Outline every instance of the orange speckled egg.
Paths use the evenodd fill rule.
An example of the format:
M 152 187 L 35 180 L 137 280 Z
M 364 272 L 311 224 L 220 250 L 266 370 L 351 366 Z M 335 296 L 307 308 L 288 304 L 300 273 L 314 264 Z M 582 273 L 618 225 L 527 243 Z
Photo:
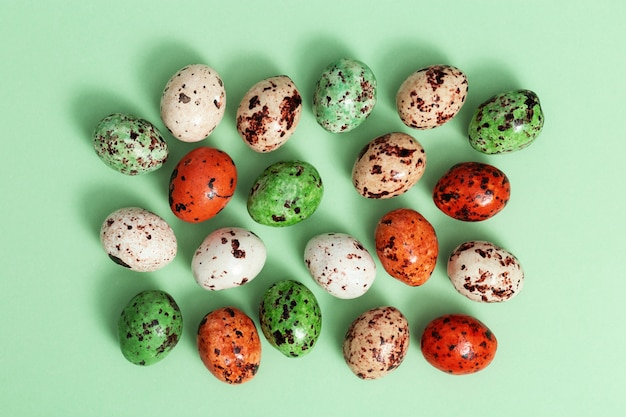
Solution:
M 179 161 L 172 173 L 169 186 L 169 201 L 171 209 L 176 216 L 182 220 L 193 223 L 201 222 L 210 219 L 220 212 L 232 198 L 237 184 L 237 171 L 234 163 L 228 154 L 221 150 L 209 147 L 198 147 L 187 154 Z
M 248 381 L 254 377 L 259 368 L 261 356 L 261 344 L 257 329 L 251 318 L 235 307 L 223 307 L 207 314 L 200 323 L 197 334 L 197 346 L 201 359 L 209 371 L 218 379 L 229 384 L 240 384 Z
M 387 213 L 379 221 L 375 230 L 375 238 L 376 252 L 385 270 L 393 277 L 410 286 L 418 286 L 424 284 L 430 277 L 435 267 L 438 254 L 438 241 L 434 228 L 419 212 L 406 208 L 400 208 Z

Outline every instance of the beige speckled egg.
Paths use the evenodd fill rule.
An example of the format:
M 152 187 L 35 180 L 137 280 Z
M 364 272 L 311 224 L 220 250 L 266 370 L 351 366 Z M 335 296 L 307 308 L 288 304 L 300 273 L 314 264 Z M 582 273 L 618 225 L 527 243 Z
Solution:
M 426 157 L 425 150 L 418 141 L 408 134 L 395 131 L 376 138 L 368 143 L 360 152 L 353 166 L 352 175 L 352 181 L 355 188 L 362 196 L 372 199 L 388 199 L 403 194 L 416 184 L 423 175 L 426 165 Z
M 154 271 L 164 267 L 175 258 L 177 251 L 177 240 L 171 227 L 159 216 L 142 208 L 134 207 L 128 207 L 119 209 L 107 216 L 101 227 L 100 238 L 104 249 L 112 260 L 117 264 L 135 271 L 144 272 Z
M 403 123 L 409 127 L 422 130 L 434 128 L 442 125 L 450 120 L 459 112 L 465 101 L 468 90 L 468 84 L 466 75 L 456 67 L 445 65 L 433 65 L 416 71 L 407 78 L 401 85 L 396 96 L 396 104 L 398 113 Z
M 400 311 L 394 307 L 387 306 L 371 309 L 362 314 L 353 321 L 345 336 L 343 346 L 343 356 L 350 370 L 361 379 L 377 379 L 387 375 L 398 367 L 403 361 L 409 348 L 410 338 L 408 321 Z
M 167 83 L 162 94 L 160 108 L 162 121 L 173 136 L 184 142 L 197 142 L 204 139 L 212 133 L 223 118 L 226 107 L 226 94 L 223 82 L 216 70 L 206 65 L 200 64 L 193 64 L 183 68 L 173 75 Z
M 266 153 L 275 150 L 284 145 L 294 132 L 299 122 L 302 111 L 302 98 L 294 82 L 287 75 L 280 75 L 263 80 L 254 85 L 242 98 L 236 113 L 236 123 L 239 134 L 247 145 L 253 150 L 260 153 Z

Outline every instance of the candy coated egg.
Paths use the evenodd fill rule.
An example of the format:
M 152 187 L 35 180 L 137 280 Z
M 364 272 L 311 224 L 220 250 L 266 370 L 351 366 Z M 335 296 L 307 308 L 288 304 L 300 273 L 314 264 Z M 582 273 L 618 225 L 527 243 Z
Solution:
M 433 199 L 436 206 L 447 215 L 458 220 L 472 222 L 485 220 L 491 218 L 502 210 L 508 202 L 510 197 L 510 184 L 506 175 L 496 167 L 487 164 L 476 162 L 463 162 L 453 166 L 439 179 L 434 188 Z
M 367 311 L 355 319 L 350 326 L 345 336 L 343 346 L 343 354 L 345 361 L 352 372 L 361 379 L 376 379 L 384 377 L 401 365 L 409 348 L 410 338 L 408 321 L 400 311 L 394 307 L 387 306 L 375 308 Z
M 502 302 L 510 299 L 517 295 L 523 288 L 524 272 L 518 259 L 508 251 L 490 242 L 482 241 L 468 241 L 455 248 L 448 259 L 447 270 L 448 275 L 455 289 L 461 294 L 474 301 L 483 302 Z
M 177 251 L 177 240 L 171 227 L 163 218 L 147 210 L 136 207 L 129 207 L 116 210 L 105 219 L 100 230 L 100 236 L 101 244 L 111 260 L 117 264 L 135 271 L 144 272 L 157 270 L 166 266 L 175 258 Z
M 224 116 L 226 105 L 226 94 L 223 82 L 217 71 L 207 65 L 199 64 L 187 65 L 175 73 L 168 81 L 163 91 L 160 103 L 160 110 L 162 121 L 173 136 L 184 142 L 197 142 L 207 137 L 213 132 Z
M 202 319 L 197 332 L 197 346 L 201 360 L 210 372 L 219 380 L 229 384 L 242 384 L 252 379 L 256 374 L 259 368 L 261 357 L 261 345 L 259 336 L 255 325 L 251 318 L 237 308 L 228 306 L 210 312 Z
M 442 125 L 450 120 L 459 112 L 465 101 L 468 91 L 468 83 L 466 75 L 456 67 L 445 65 L 433 65 L 416 71 L 408 77 L 401 85 L 396 96 L 396 104 L 398 113 L 403 123 L 409 127 L 417 129 L 431 129 Z
M 374 282 L 376 275 L 376 266 L 374 260 L 363 244 L 353 237 L 342 233 L 324 233 L 311 238 L 306 245 L 304 253 L 304 261 L 312 277 L 318 285 L 330 294 L 340 299 L 351 299 L 359 297 L 366 293 Z
M 226 152 L 215 148 L 207 147 L 198 147 L 187 154 L 178 162 L 171 175 L 169 186 L 169 201 L 171 209 L 176 216 L 182 220 L 193 223 L 201 222 L 216 216 L 228 203 L 234 194 L 237 182 L 237 172 L 234 162 Z
M 424 284 L 430 277 L 435 267 L 438 254 L 438 240 L 433 226 L 419 212 L 406 208 L 401 208 L 389 212 L 380 219 L 375 230 L 376 253 L 384 268 L 389 275 L 410 286 L 418 286 Z
M 236 115 L 236 126 L 240 136 L 251 149 L 257 152 L 264 153 L 273 151 L 284 145 L 293 134 L 299 122 L 302 111 L 302 98 L 293 81 L 287 75 L 280 75 L 263 80 L 256 84 L 245 94 L 240 103 Z
M 449 314 L 434 319 L 425 327 L 421 339 L 421 350 L 427 362 L 436 368 L 444 372 L 455 375 L 471 374 L 482 370 L 488 366 L 494 359 L 497 347 L 497 339 L 490 329 L 474 317 L 460 314 Z
M 310 217 L 317 209 L 321 202 L 323 194 L 323 184 L 319 172 L 310 164 L 303 161 L 283 161 L 272 164 L 263 171 L 255 181 L 250 191 L 247 202 L 247 209 L 252 219 L 260 224 L 279 227 L 292 225 L 300 222 Z
M 194 254 L 192 260 L 192 272 L 197 283 L 203 288 L 209 290 L 222 290 L 243 285 L 251 281 L 261 272 L 266 260 L 266 249 L 262 240 L 256 235 L 250 231 L 239 227 L 225 227 L 214 231 L 205 238 Z
M 352 175 L 352 183 L 361 196 L 372 199 L 382 199 L 391 198 L 405 193 L 419 181 L 425 171 L 426 163 L 426 154 L 420 143 L 408 134 L 397 132 L 393 132 L 377 137 L 362 148 L 353 166 Z
M 316 84 L 313 99 L 313 109 L 317 122 L 328 131 L 334 133 L 348 132 L 361 125 L 371 113 L 376 103 L 377 97 L 377 81 L 371 69 L 365 64 L 357 60 L 343 58 L 331 63 L 323 71 Z
M 287 357 L 301 357 L 311 352 L 320 335 L 322 323 L 322 317 L 320 308 L 315 295 L 304 285 L 294 280 L 284 280 L 275 283 L 267 289 L 260 304 L 259 311 L 261 329 L 264 335 L 271 345 Z
M 178 305 L 168 293 L 158 290 L 142 291 L 132 298 L 124 308 L 118 320 L 118 338 L 121 350 L 125 358 L 133 364 L 145 366 L 154 364 L 165 358 L 177 344 L 183 331 L 183 319 Z
M 148 173 L 157 170 L 166 162 L 169 152 L 167 144 L 159 131 L 152 123 L 128 114 L 115 113 L 104 118 L 98 123 L 93 134 L 93 143 L 96 153 L 107 166 L 123 174 L 130 175 L 136 175 Z
M 468 130 L 470 144 L 476 150 L 486 154 L 498 154 L 511 152 L 523 149 L 532 143 L 542 131 L 544 122 L 544 116 L 538 96 L 530 90 L 517 90 L 499 94 L 494 96 L 478 106 L 470 122 Z

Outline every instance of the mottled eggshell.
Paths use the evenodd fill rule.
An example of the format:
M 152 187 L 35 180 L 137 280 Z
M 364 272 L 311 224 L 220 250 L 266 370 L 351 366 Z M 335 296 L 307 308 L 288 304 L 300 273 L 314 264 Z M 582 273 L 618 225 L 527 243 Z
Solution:
M 459 112 L 465 101 L 468 91 L 468 83 L 466 75 L 456 67 L 445 65 L 433 65 L 419 70 L 410 75 L 401 85 L 396 96 L 396 104 L 398 113 L 403 123 L 409 127 L 417 129 L 431 129 L 442 125 L 450 120 Z
M 483 302 L 501 302 L 509 300 L 518 294 L 523 289 L 524 272 L 518 259 L 508 251 L 490 242 L 482 241 L 468 241 L 455 248 L 448 259 L 447 270 L 448 275 L 455 289 L 461 294 L 474 301 Z
M 376 253 L 384 268 L 389 275 L 410 286 L 418 286 L 424 284 L 431 276 L 436 264 L 438 253 L 438 240 L 434 229 L 427 219 L 415 210 L 405 208 L 401 208 L 389 212 L 380 219 L 375 230 Z
M 306 245 L 304 253 L 304 261 L 312 277 L 318 285 L 330 294 L 340 299 L 353 299 L 361 296 L 369 290 L 376 277 L 376 266 L 374 260 L 364 245 L 352 236 L 342 233 L 324 233 L 311 238 Z
M 226 105 L 226 94 L 223 81 L 217 71 L 207 65 L 199 64 L 192 64 L 184 67 L 174 74 L 167 83 L 162 94 L 160 105 L 160 110 L 162 121 L 173 136 L 184 142 L 197 142 L 209 136 L 216 128 L 224 116 Z
M 169 264 L 175 257 L 177 253 L 177 240 L 171 227 L 163 218 L 147 210 L 137 207 L 129 207 L 116 210 L 105 219 L 100 230 L 100 239 L 104 249 L 110 258 L 117 264 L 135 271 L 143 272 L 159 270 Z
M 305 285 L 293 280 L 284 280 L 275 283 L 266 291 L 260 304 L 259 311 L 261 329 L 264 335 L 271 345 L 287 357 L 301 357 L 311 352 L 320 335 L 322 323 L 321 310 L 315 296 Z
M 510 183 L 507 176 L 499 169 L 487 164 L 476 162 L 464 162 L 452 166 L 437 182 L 433 191 L 433 201 L 440 210 L 452 218 L 463 221 L 472 222 L 487 220 L 503 210 L 510 198 Z
M 374 308 L 367 311 L 355 319 L 350 326 L 345 336 L 343 346 L 343 356 L 350 370 L 361 379 L 376 379 L 384 377 L 401 365 L 409 348 L 410 338 L 408 321 L 400 311 L 392 306 Z
M 523 149 L 532 143 L 542 131 L 544 122 L 544 116 L 539 99 L 533 91 L 527 90 L 516 90 L 496 95 L 478 106 L 469 125 L 468 132 L 470 145 L 478 151 L 487 154 L 498 154 L 511 152 Z
M 257 329 L 252 319 L 240 310 L 234 307 L 228 306 L 210 312 L 202 320 L 197 331 L 197 346 L 201 360 L 210 372 L 219 380 L 229 384 L 242 384 L 252 379 L 256 374 L 260 365 L 262 348 Z
M 334 133 L 348 132 L 362 124 L 371 113 L 377 101 L 377 81 L 371 69 L 365 64 L 357 60 L 344 58 L 331 63 L 323 71 L 317 82 L 313 98 L 313 109 L 317 122 L 328 131 Z
M 265 153 L 273 151 L 285 144 L 295 131 L 300 119 L 302 111 L 302 99 L 299 91 L 292 80 L 287 75 L 280 75 L 263 80 L 256 84 L 245 94 L 240 103 L 236 115 L 236 126 L 239 134 L 247 145 L 256 152 Z
M 180 309 L 174 299 L 168 293 L 158 290 L 142 291 L 132 298 L 124 308 L 118 320 L 118 338 L 123 355 L 131 363 L 144 366 L 155 364 L 165 358 L 177 344 L 183 331 L 183 321 Z
M 352 175 L 352 183 L 361 196 L 372 199 L 383 199 L 395 197 L 406 192 L 417 183 L 424 173 L 426 166 L 426 154 L 420 143 L 408 134 L 397 132 L 382 135 L 369 142 L 360 152 L 353 166 Z
M 265 169 L 257 178 L 251 188 L 247 202 L 247 209 L 252 219 L 260 224 L 279 227 L 293 225 L 309 218 L 317 209 L 321 202 L 323 195 L 323 184 L 319 172 L 309 163 L 302 161 L 281 161 L 273 164 Z
M 171 174 L 169 186 L 169 201 L 172 212 L 180 219 L 187 222 L 196 223 L 210 219 L 224 209 L 234 194 L 237 183 L 237 172 L 234 162 L 226 152 L 215 148 L 207 147 L 199 147 L 186 154 L 178 163 Z
M 497 339 L 488 327 L 474 317 L 460 314 L 449 314 L 434 319 L 425 327 L 421 339 L 421 350 L 427 362 L 436 368 L 449 374 L 456 375 L 471 374 L 482 370 L 488 366 L 494 359 L 497 347 Z
M 123 174 L 130 175 L 136 175 L 148 173 L 157 170 L 166 162 L 169 152 L 167 144 L 158 129 L 149 121 L 127 114 L 115 113 L 102 119 L 95 128 L 93 135 L 93 143 L 96 153 L 107 166 Z
M 226 227 L 215 230 L 206 237 L 195 252 L 192 261 L 192 272 L 197 283 L 203 288 L 209 290 L 223 290 L 243 285 L 251 281 L 261 272 L 266 260 L 266 248 L 262 240 L 252 232 L 243 228 L 235 227 Z

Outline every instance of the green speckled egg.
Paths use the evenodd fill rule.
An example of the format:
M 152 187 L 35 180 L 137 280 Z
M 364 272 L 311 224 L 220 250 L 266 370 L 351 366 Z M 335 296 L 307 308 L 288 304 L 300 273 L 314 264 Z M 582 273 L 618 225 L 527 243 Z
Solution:
M 179 341 L 183 327 L 182 315 L 178 306 L 172 297 L 163 291 L 155 290 L 142 291 L 131 299 L 122 312 L 118 322 L 118 336 L 121 350 L 125 358 L 133 364 L 146 366 L 154 364 L 166 357 Z
M 250 191 L 247 202 L 247 209 L 253 220 L 260 224 L 279 227 L 293 225 L 306 219 L 314 213 L 320 204 L 323 196 L 323 187 L 322 180 L 317 170 L 309 163 L 302 161 L 284 161 L 275 163 L 264 170 L 254 183 Z
M 155 126 L 146 120 L 128 114 L 116 113 L 108 116 L 101 120 L 96 127 L 93 136 L 93 143 L 96 153 L 107 166 L 123 174 L 130 175 L 136 175 L 148 173 L 157 170 L 166 162 L 169 150 L 167 144 L 161 134 Z
M 321 311 L 315 296 L 304 284 L 291 280 L 283 280 L 274 284 L 265 292 L 259 308 L 260 322 L 263 333 L 272 346 L 288 357 L 302 357 L 311 351 L 319 337 L 322 323 Z
M 500 154 L 520 150 L 531 144 L 541 132 L 544 122 L 544 115 L 537 95 L 529 90 L 517 90 L 499 94 L 482 103 L 476 110 L 470 123 L 468 132 L 470 145 L 478 151 L 487 154 Z
M 316 85 L 313 100 L 313 108 L 317 122 L 325 129 L 333 133 L 347 132 L 359 126 L 371 113 L 376 103 L 377 97 L 377 81 L 371 69 L 365 64 L 356 60 L 343 58 L 329 64 L 323 71 Z

